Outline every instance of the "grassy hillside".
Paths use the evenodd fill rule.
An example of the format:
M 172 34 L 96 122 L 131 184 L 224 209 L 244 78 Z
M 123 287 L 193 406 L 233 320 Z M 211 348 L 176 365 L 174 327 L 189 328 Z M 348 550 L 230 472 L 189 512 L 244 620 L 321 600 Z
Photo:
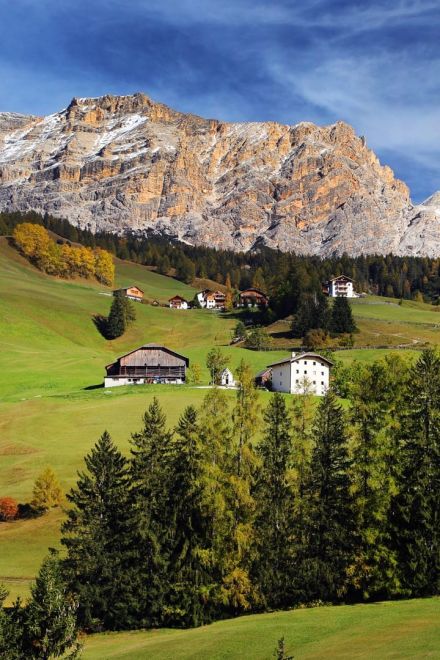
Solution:
M 203 378 L 207 383 L 208 373 L 204 366 L 207 353 L 212 346 L 221 346 L 230 356 L 233 369 L 243 357 L 257 371 L 286 353 L 277 351 L 259 353 L 228 345 L 231 329 L 237 321 L 234 317 L 204 310 L 184 311 L 136 304 L 137 320 L 124 337 L 111 341 L 105 340 L 94 326 L 93 317 L 97 314 L 107 315 L 111 304 L 110 290 L 94 282 L 57 280 L 37 271 L 1 238 L 0 243 L 0 297 L 2 309 L 0 316 L 0 453 L 2 460 L 0 474 L 0 496 L 13 496 L 22 502 L 30 500 L 34 478 L 48 464 L 54 468 L 65 491 L 73 485 L 84 456 L 106 428 L 123 451 L 127 451 L 130 434 L 140 428 L 142 414 L 154 395 L 158 395 L 167 413 L 170 424 L 174 424 L 187 403 L 201 404 L 207 390 L 185 386 L 156 386 L 128 387 L 105 390 L 99 387 L 105 374 L 104 366 L 120 355 L 146 342 L 161 342 L 203 365 Z M 13 595 L 27 593 L 28 586 L 49 546 L 58 544 L 60 511 L 36 520 L 0 524 L 0 581 L 5 581 Z M 380 327 L 387 327 L 391 336 L 399 328 L 405 328 L 412 338 L 425 331 L 430 333 L 431 343 L 437 343 L 440 330 L 436 327 L 440 317 L 434 308 L 418 303 L 405 303 L 401 308 L 393 301 L 372 298 L 354 302 L 353 307 L 361 332 L 356 339 L 371 331 L 376 338 L 369 343 L 374 347 L 383 343 Z M 146 298 L 165 302 L 174 292 L 191 299 L 195 290 L 173 279 L 159 275 L 139 265 L 118 261 L 116 265 L 116 284 L 120 287 L 135 283 L 144 290 Z M 384 353 L 374 348 L 341 352 L 337 355 L 344 361 L 374 359 Z M 267 402 L 269 394 L 262 393 L 262 403 Z M 290 345 L 292 340 L 283 338 L 283 345 Z M 405 351 L 410 359 L 417 352 Z
M 359 659 L 377 660 L 396 658 L 436 658 L 440 647 L 440 598 L 351 606 L 329 607 L 249 616 L 217 623 L 193 630 L 183 631 L 167 630 L 97 635 L 85 640 L 84 660 L 167 660 L 174 657 L 183 660 L 208 658 L 212 660 L 268 660 L 274 657 L 273 653 L 278 639 L 284 636 L 287 652 L 297 660 L 321 660 L 325 658 L 354 660 Z
M 214 345 L 222 346 L 231 355 L 231 364 L 236 367 L 242 358 L 250 362 L 256 371 L 285 353 L 257 353 L 228 345 L 231 329 L 237 320 L 216 313 L 198 310 L 186 311 L 136 304 L 137 320 L 124 337 L 109 342 L 100 335 L 92 321 L 95 314 L 107 315 L 111 303 L 110 290 L 93 282 L 83 281 L 61 281 L 40 273 L 10 247 L 5 239 L 0 239 L 0 298 L 3 304 L 0 319 L 0 374 L 0 454 L 3 460 L 0 475 L 0 494 L 14 497 L 23 502 L 30 498 L 35 477 L 48 464 L 54 468 L 65 491 L 75 483 L 77 469 L 82 466 L 82 459 L 102 432 L 107 429 L 121 448 L 127 451 L 129 434 L 139 429 L 142 415 L 154 395 L 159 395 L 170 424 L 175 424 L 184 407 L 191 402 L 200 405 L 207 390 L 182 386 L 160 386 L 128 387 L 105 390 L 96 386 L 102 383 L 106 365 L 119 355 L 148 341 L 162 342 L 204 366 L 207 352 Z M 59 534 L 59 513 L 39 519 L 0 525 L 0 580 L 5 581 L 12 595 L 27 593 L 29 580 L 34 575 L 49 545 L 56 545 Z M 148 298 L 166 301 L 174 292 L 192 298 L 195 291 L 181 283 L 131 263 L 117 262 L 117 286 L 137 283 Z M 208 373 L 204 367 L 203 378 L 207 381 Z

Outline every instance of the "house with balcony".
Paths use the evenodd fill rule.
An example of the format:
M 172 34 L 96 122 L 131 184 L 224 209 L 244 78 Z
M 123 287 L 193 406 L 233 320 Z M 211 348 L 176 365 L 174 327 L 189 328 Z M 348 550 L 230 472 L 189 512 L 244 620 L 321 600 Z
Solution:
M 332 297 L 342 297 L 351 298 L 358 297 L 358 295 L 354 290 L 354 280 L 345 275 L 341 275 L 330 280 L 323 285 L 323 292 Z
M 142 346 L 120 357 L 114 362 L 106 366 L 106 375 L 104 382 L 104 387 L 110 387 L 126 385 L 153 384 L 183 384 L 186 380 L 186 372 L 189 365 L 189 359 L 182 355 L 160 344 L 151 343 Z

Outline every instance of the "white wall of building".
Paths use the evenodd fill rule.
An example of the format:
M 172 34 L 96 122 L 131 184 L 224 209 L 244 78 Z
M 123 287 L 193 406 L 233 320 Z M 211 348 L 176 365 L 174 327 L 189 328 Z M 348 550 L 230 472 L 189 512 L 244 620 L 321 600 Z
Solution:
M 141 377 L 130 377 L 105 377 L 104 382 L 104 388 L 113 387 L 129 385 L 141 385 L 146 383 L 146 379 Z M 183 379 L 177 379 L 175 380 L 167 380 L 167 383 L 172 384 L 183 384 Z
M 291 365 L 289 361 L 285 363 L 279 364 L 272 366 L 272 390 L 274 391 L 291 393 Z
M 354 291 L 353 286 L 353 282 L 349 281 L 341 285 L 338 280 L 334 280 L 330 282 L 330 286 L 329 295 L 332 297 L 339 297 L 343 296 L 344 297 L 351 298 L 356 297 Z
M 329 376 L 330 370 L 328 364 L 316 357 L 311 357 L 301 358 L 291 363 L 291 392 L 302 394 L 309 392 L 319 396 L 323 396 L 329 387 Z
M 272 390 L 280 392 L 301 394 L 310 393 L 314 394 L 318 396 L 323 396 L 329 387 L 329 381 L 330 369 L 328 364 L 317 357 L 312 356 L 310 357 L 300 358 L 277 365 L 272 365 Z
M 188 309 L 188 305 L 187 301 L 180 301 L 179 303 L 175 304 L 171 303 L 170 301 L 169 306 L 169 307 L 173 309 Z

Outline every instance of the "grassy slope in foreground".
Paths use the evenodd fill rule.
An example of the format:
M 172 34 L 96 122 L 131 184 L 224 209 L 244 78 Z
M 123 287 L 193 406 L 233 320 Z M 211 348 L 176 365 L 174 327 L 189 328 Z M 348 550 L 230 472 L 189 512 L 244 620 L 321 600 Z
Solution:
M 0 320 L 0 454 L 1 458 L 0 495 L 16 497 L 20 502 L 29 501 L 36 476 L 47 465 L 52 465 L 66 492 L 75 482 L 77 469 L 83 466 L 83 458 L 106 428 L 122 450 L 127 452 L 130 433 L 139 430 L 143 413 L 155 394 L 159 396 L 168 416 L 169 423 L 174 425 L 185 406 L 192 402 L 199 407 L 207 390 L 186 387 L 161 386 L 127 387 L 110 390 L 84 388 L 102 383 L 105 365 L 119 355 L 148 341 L 162 342 L 204 365 L 207 351 L 214 345 L 226 346 L 235 321 L 218 314 L 196 310 L 188 312 L 136 304 L 137 320 L 124 337 L 108 343 L 97 331 L 92 320 L 93 314 L 107 314 L 110 306 L 109 290 L 93 282 L 57 280 L 41 273 L 27 263 L 4 239 L 0 239 L 0 297 L 2 301 Z M 60 515 L 56 512 L 42 518 L 0 525 L 0 581 L 5 581 L 13 596 L 26 595 L 30 578 L 34 576 L 49 546 L 58 544 Z M 135 264 L 117 262 L 117 286 L 137 283 L 149 298 L 166 301 L 174 291 L 192 298 L 193 289 Z M 225 346 L 235 367 L 242 358 L 250 362 L 256 371 L 283 353 L 257 353 L 234 347 Z
M 439 657 L 440 639 L 440 598 L 432 599 L 378 603 L 365 605 L 330 607 L 248 616 L 220 622 L 197 629 L 183 631 L 171 630 L 95 635 L 85 641 L 84 660 L 167 660 L 172 657 L 181 660 L 208 658 L 212 660 L 246 659 L 251 660 L 269 660 L 273 655 L 278 639 L 284 635 L 287 651 L 297 660 L 331 658 L 339 659 L 430 658 Z

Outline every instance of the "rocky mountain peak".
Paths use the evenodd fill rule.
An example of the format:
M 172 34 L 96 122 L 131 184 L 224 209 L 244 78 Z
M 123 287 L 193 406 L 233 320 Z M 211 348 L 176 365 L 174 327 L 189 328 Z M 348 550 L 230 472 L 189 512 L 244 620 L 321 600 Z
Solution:
M 400 252 L 427 254 L 438 253 L 439 221 L 430 201 L 414 209 L 406 185 L 395 178 L 391 168 L 381 165 L 375 154 L 367 147 L 365 138 L 357 136 L 352 127 L 343 122 L 321 127 L 306 121 L 291 126 L 270 122 L 226 123 L 179 112 L 140 94 L 73 99 L 65 110 L 43 118 L 0 112 L 0 210 L 37 210 L 68 218 L 72 223 L 95 230 L 142 233 L 149 231 L 168 234 L 186 242 L 243 250 L 262 244 L 279 249 L 322 255 L 345 252 L 352 254 Z

